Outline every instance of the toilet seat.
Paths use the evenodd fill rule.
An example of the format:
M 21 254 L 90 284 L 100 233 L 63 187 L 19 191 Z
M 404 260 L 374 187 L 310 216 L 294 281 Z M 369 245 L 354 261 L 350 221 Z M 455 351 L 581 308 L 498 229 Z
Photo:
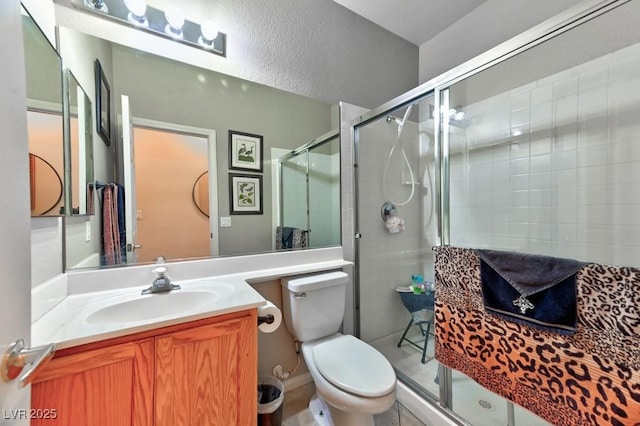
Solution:
M 377 397 L 385 395 L 393 391 L 396 385 L 396 375 L 389 361 L 378 351 L 364 342 L 351 335 L 341 335 L 314 346 L 312 350 L 314 363 L 321 375 L 333 385 L 349 393 L 366 397 Z

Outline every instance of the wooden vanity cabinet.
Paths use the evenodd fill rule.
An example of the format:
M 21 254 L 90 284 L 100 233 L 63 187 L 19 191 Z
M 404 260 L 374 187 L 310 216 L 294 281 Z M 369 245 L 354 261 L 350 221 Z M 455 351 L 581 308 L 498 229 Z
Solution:
M 257 417 L 257 318 L 253 316 L 228 320 L 209 326 L 202 326 L 160 336 L 155 341 L 156 366 L 155 383 L 156 396 L 155 407 L 155 422 L 156 426 L 193 425 L 254 425 Z
M 38 373 L 32 386 L 32 412 L 37 413 L 39 409 L 44 414 L 48 414 L 48 418 L 40 418 L 32 416 L 31 425 L 58 425 L 62 426 L 75 425 L 153 425 L 153 405 L 154 345 L 153 339 L 140 340 L 55 358 Z
M 256 309 L 240 312 L 140 333 L 60 351 L 54 358 L 36 377 L 32 386 L 32 409 L 51 413 L 55 410 L 56 419 L 32 419 L 32 425 L 152 426 L 231 425 L 254 425 L 257 417 L 257 325 Z

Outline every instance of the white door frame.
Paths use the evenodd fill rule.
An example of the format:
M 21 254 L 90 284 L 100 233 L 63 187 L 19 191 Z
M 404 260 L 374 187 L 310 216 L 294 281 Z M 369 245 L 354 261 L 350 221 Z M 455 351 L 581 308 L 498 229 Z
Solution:
M 219 213 L 218 209 L 217 148 L 216 131 L 212 129 L 199 128 L 190 126 L 147 119 L 139 118 L 132 116 L 131 121 L 133 127 L 144 128 L 155 130 L 174 132 L 205 138 L 207 139 L 208 151 L 209 201 L 209 219 L 210 241 L 210 256 L 219 256 L 219 240 L 218 221 Z

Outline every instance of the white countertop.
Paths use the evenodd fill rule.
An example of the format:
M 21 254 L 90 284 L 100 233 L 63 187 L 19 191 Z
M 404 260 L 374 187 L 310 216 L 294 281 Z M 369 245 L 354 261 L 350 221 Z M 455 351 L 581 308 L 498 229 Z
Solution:
M 32 324 L 32 346 L 38 346 L 48 344 L 52 342 L 56 344 L 57 349 L 61 349 L 168 326 L 210 317 L 259 307 L 266 304 L 266 300 L 251 286 L 259 282 L 286 276 L 340 268 L 353 264 L 343 260 L 327 261 L 276 267 L 244 272 L 185 280 L 174 280 L 183 288 L 174 292 L 198 290 L 221 283 L 229 289 L 224 295 L 210 302 L 200 304 L 192 309 L 178 313 L 165 315 L 159 314 L 150 319 L 137 319 L 130 322 L 119 320 L 112 322 L 92 322 L 87 320 L 89 315 L 101 309 L 122 301 L 145 297 L 171 297 L 171 293 L 159 295 L 142 296 L 141 291 L 149 286 L 150 282 L 145 285 L 81 293 L 72 293 Z M 172 265 L 168 265 L 170 277 Z

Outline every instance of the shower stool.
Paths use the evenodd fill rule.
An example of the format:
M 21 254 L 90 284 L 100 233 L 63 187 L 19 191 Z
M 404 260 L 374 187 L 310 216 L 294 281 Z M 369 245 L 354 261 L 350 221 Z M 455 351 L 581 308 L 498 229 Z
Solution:
M 396 290 L 399 294 L 402 302 L 412 316 L 403 333 L 401 338 L 396 347 L 400 347 L 405 340 L 422 351 L 421 363 L 426 364 L 426 351 L 428 344 L 430 331 L 434 316 L 434 291 L 429 291 L 419 294 L 415 294 L 407 287 L 397 287 Z M 424 341 L 421 346 L 417 343 L 407 338 L 406 335 L 410 328 L 414 324 L 419 326 L 422 336 L 424 336 Z M 427 311 L 427 317 L 423 316 L 423 311 Z M 426 331 L 424 326 L 426 323 Z

